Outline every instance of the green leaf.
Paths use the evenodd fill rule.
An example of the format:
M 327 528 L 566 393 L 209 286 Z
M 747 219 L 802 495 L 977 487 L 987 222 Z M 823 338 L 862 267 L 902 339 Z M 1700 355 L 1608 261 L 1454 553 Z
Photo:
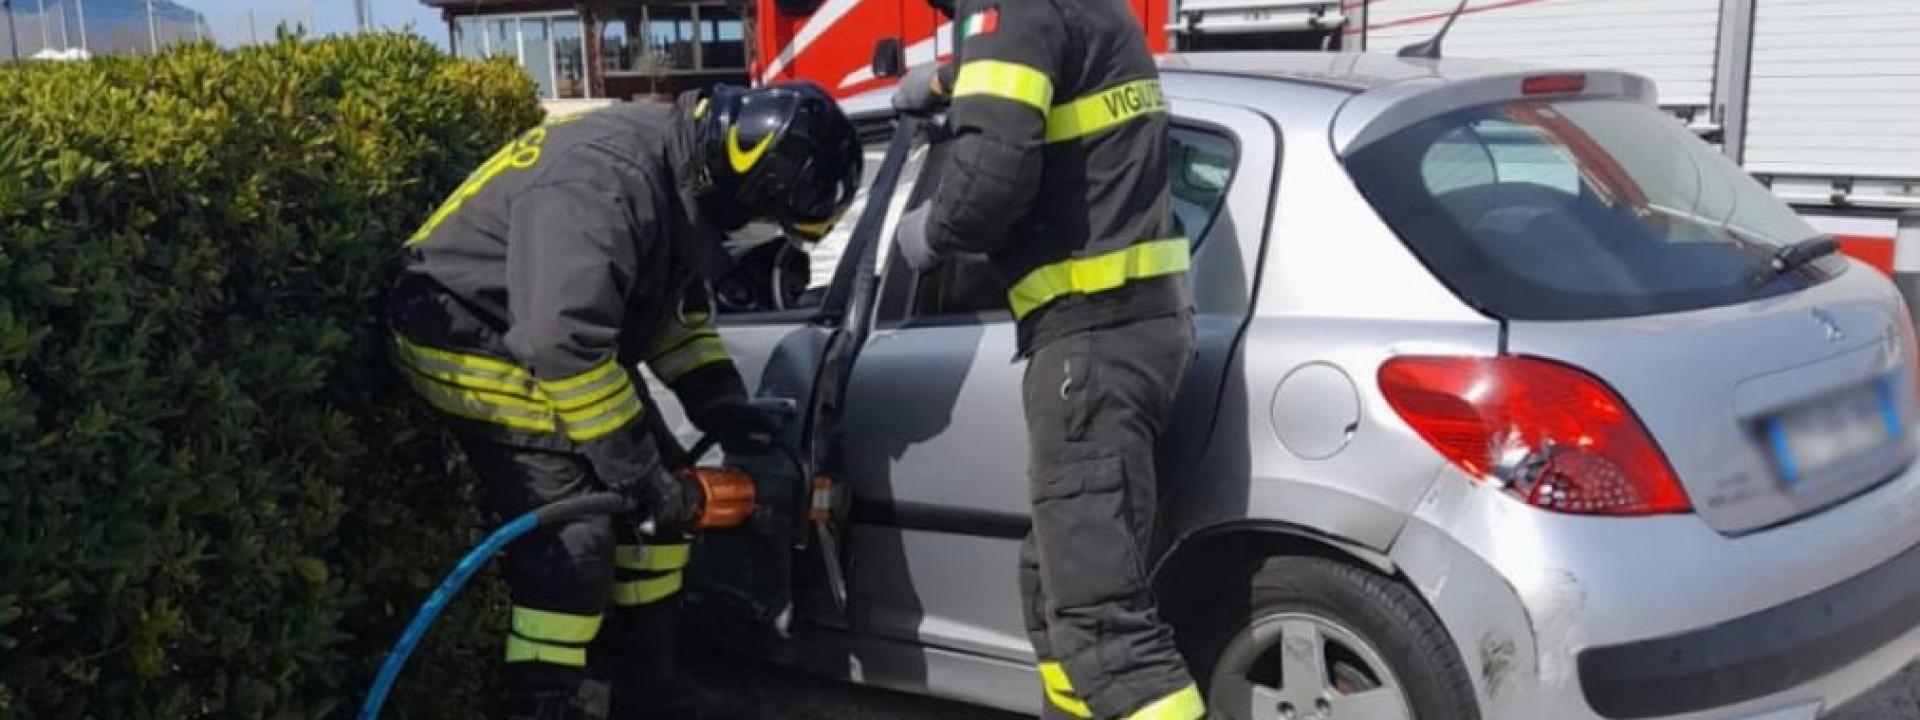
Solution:
M 294 566 L 299 574 L 309 582 L 318 585 L 323 585 L 328 581 L 330 574 L 327 564 L 317 558 L 307 557 L 300 557 L 293 561 Z

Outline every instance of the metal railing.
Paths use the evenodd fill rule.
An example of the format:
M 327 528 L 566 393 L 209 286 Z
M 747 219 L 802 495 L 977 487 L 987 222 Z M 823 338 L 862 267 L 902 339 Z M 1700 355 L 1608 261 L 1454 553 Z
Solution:
M 153 0 L 141 0 L 142 19 L 114 26 L 111 39 L 98 43 L 101 28 L 88 25 L 86 0 L 0 0 L 0 21 L 4 21 L 7 45 L 0 53 L 0 61 L 83 59 L 99 53 L 157 53 L 173 42 L 210 40 L 214 35 L 208 15 L 189 9 L 191 18 L 181 15 L 182 6 Z M 264 29 L 251 6 L 243 16 L 235 16 L 232 39 L 237 44 L 255 44 L 272 37 L 272 19 Z M 365 33 L 378 29 L 371 0 L 352 0 L 354 30 Z M 300 0 L 301 13 L 287 15 L 289 23 L 303 18 L 306 29 L 313 30 L 313 0 Z M 144 38 L 136 24 L 144 20 Z

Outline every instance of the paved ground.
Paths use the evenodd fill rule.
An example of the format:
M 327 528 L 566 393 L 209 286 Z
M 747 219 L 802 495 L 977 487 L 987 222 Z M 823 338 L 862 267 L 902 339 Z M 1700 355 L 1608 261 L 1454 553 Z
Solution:
M 729 684 L 761 698 L 770 716 L 790 720 L 1024 720 L 1023 716 L 1011 715 L 959 704 L 941 702 L 900 694 L 822 681 L 775 669 L 760 669 L 747 672 L 745 677 L 735 676 Z M 1885 685 L 1831 716 L 1830 720 L 1920 720 L 1920 663 Z
M 937 701 L 914 696 L 825 681 L 780 670 L 763 669 L 736 685 L 750 688 L 761 701 L 767 717 L 783 720 L 1026 720 L 1024 716 L 1007 714 L 962 704 Z
M 1920 720 L 1920 664 L 1916 664 L 1877 689 L 1848 706 L 1833 716 L 1833 720 Z

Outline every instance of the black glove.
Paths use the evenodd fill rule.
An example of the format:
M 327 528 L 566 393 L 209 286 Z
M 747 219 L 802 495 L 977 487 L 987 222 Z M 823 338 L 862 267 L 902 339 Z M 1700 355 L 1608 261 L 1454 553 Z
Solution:
M 928 115 L 940 109 L 948 101 L 943 88 L 939 87 L 937 71 L 939 67 L 938 63 L 927 63 L 911 69 L 900 81 L 892 98 L 892 105 L 896 111 L 907 114 Z
M 713 435 L 728 454 L 763 454 L 771 452 L 782 428 L 778 420 L 767 412 L 743 400 L 727 400 L 712 404 L 695 414 L 691 419 L 701 431 Z
M 916 272 L 923 272 L 939 264 L 940 257 L 928 243 L 926 229 L 929 219 L 932 202 L 925 202 L 901 215 L 896 233 L 897 248 L 904 261 Z
M 699 484 L 679 474 L 658 467 L 649 477 L 631 486 L 638 517 L 642 518 L 641 533 L 655 537 L 680 537 L 691 531 L 703 512 L 705 503 Z

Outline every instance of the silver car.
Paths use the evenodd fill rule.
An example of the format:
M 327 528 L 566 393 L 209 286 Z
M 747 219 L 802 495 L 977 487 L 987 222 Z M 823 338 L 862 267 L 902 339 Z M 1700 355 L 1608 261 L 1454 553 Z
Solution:
M 1244 53 L 1166 58 L 1176 213 L 1194 245 L 1197 352 L 1166 443 L 1158 593 L 1218 717 L 1245 720 L 1328 718 L 1813 718 L 1897 672 L 1920 650 L 1920 469 L 1915 469 L 1915 347 L 1907 310 L 1887 279 L 1839 255 L 1767 191 L 1654 107 L 1651 83 L 1629 74 L 1344 54 Z M 1014 332 L 999 279 L 969 260 L 918 278 L 883 256 L 871 317 L 845 312 L 860 264 L 817 252 L 814 289 L 803 257 L 772 258 L 775 293 L 747 279 L 722 288 L 724 338 L 760 396 L 808 407 L 837 380 L 821 370 L 836 332 L 865 323 L 836 433 L 798 422 L 795 439 L 829 458 L 836 485 L 811 488 L 783 464 L 750 458 L 781 533 L 706 538 L 694 568 L 700 598 L 764 622 L 759 646 L 806 670 L 892 688 L 1034 713 L 1042 698 L 1020 618 L 1016 555 L 1030 506 Z M 937 145 L 918 176 L 938 177 Z

